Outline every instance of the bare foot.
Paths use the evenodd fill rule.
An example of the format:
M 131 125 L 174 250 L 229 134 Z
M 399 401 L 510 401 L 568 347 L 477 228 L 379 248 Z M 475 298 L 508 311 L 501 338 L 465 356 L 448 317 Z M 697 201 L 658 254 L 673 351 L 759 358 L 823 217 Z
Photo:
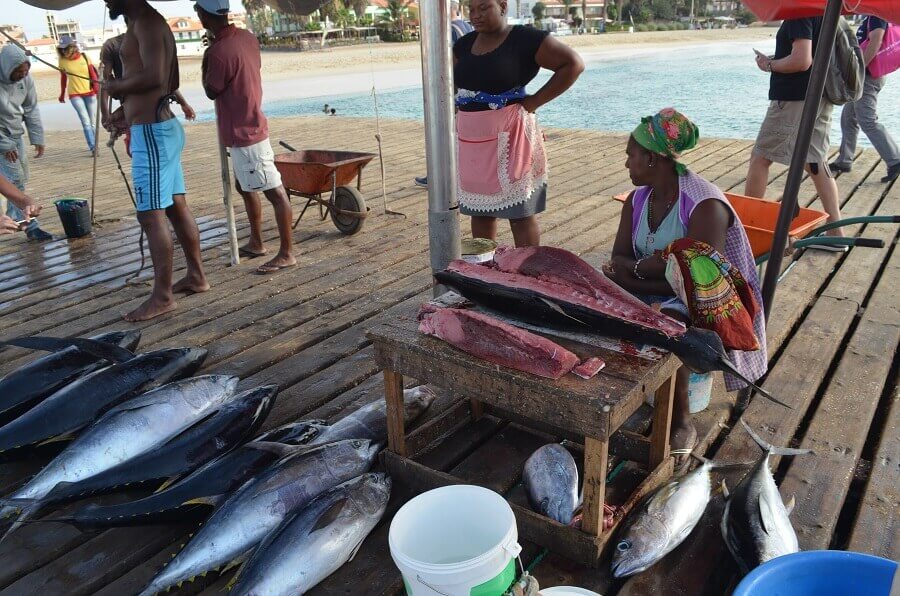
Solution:
M 148 320 L 173 310 L 178 306 L 174 300 L 162 301 L 152 296 L 138 307 L 124 316 L 124 320 L 131 322 L 135 322 Z
M 174 284 L 172 288 L 172 293 L 186 293 L 190 294 L 197 293 L 202 293 L 207 291 L 211 288 L 204 276 L 197 277 L 189 274 Z
M 697 445 L 698 441 L 698 434 L 696 429 L 691 422 L 684 426 L 673 427 L 670 434 L 670 447 L 673 452 L 678 451 L 678 453 L 672 453 L 675 457 L 675 468 L 678 470 L 685 467 L 690 460 L 690 454 Z

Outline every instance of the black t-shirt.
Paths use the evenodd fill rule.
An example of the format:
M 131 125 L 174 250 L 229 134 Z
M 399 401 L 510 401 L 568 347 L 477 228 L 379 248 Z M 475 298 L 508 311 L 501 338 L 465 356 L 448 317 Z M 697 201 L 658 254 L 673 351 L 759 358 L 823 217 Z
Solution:
M 812 17 L 787 20 L 783 22 L 776 35 L 776 48 L 774 59 L 784 58 L 791 54 L 794 41 L 800 39 L 812 39 L 813 55 L 815 54 L 822 22 L 822 17 Z M 769 99 L 785 101 L 804 101 L 809 80 L 811 68 L 805 71 L 796 73 L 781 73 L 773 72 L 770 77 Z
M 454 68 L 454 83 L 458 89 L 495 94 L 499 94 L 517 87 L 523 87 L 536 77 L 540 69 L 535 59 L 536 53 L 549 33 L 530 27 L 518 25 L 512 27 L 506 39 L 494 51 L 481 55 L 473 55 L 471 49 L 479 33 L 472 32 L 460 38 L 454 45 L 453 51 L 456 58 L 456 64 Z M 470 104 L 459 108 L 464 111 L 477 111 L 487 109 L 483 104 Z
M 859 43 L 862 44 L 868 37 L 869 33 L 873 30 L 881 28 L 886 32 L 888 27 L 887 21 L 875 16 L 867 16 L 863 21 L 857 31 L 857 38 Z

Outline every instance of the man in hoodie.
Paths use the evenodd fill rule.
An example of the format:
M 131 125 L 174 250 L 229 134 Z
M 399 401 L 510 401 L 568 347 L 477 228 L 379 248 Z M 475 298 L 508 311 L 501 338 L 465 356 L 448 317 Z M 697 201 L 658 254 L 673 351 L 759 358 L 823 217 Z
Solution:
M 23 50 L 14 44 L 7 44 L 0 51 L 0 173 L 20 191 L 24 192 L 28 176 L 27 156 L 24 137 L 27 130 L 31 144 L 35 147 L 37 158 L 44 154 L 44 134 L 39 112 L 37 96 L 34 82 L 29 75 L 31 63 Z M 26 229 L 27 236 L 30 240 L 39 241 L 51 240 L 52 236 L 40 228 L 37 219 L 30 219 Z M 5 213 L 14 220 L 19 221 L 29 219 L 24 212 L 15 205 L 13 201 L 9 201 Z

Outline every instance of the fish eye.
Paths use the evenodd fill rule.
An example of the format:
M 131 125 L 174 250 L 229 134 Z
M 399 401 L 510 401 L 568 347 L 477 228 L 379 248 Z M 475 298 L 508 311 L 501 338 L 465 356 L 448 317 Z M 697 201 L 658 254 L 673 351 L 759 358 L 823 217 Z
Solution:
M 616 548 L 620 552 L 624 552 L 628 551 L 631 547 L 631 543 L 626 540 L 622 540 L 622 541 L 618 543 Z
M 352 444 L 354 448 L 358 448 L 362 446 L 362 442 L 358 440 L 354 440 Z

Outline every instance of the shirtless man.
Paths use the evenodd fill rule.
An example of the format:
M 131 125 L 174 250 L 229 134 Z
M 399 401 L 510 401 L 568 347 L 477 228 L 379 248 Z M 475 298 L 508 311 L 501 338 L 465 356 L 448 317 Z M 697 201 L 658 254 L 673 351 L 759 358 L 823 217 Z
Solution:
M 112 20 L 124 15 L 128 17 L 127 30 L 121 49 L 123 78 L 106 82 L 108 95 L 122 101 L 126 120 L 131 132 L 132 173 L 137 203 L 138 219 L 147 237 L 154 269 L 154 285 L 150 298 L 124 317 L 129 321 L 140 321 L 153 318 L 176 308 L 173 294 L 203 292 L 209 289 L 202 267 L 198 228 L 185 200 L 185 187 L 181 161 L 184 139 L 184 130 L 169 108 L 169 99 L 179 87 L 179 74 L 174 37 L 163 17 L 144 0 L 105 0 Z M 171 223 L 185 256 L 187 269 L 185 277 L 173 285 L 173 246 L 167 218 Z

